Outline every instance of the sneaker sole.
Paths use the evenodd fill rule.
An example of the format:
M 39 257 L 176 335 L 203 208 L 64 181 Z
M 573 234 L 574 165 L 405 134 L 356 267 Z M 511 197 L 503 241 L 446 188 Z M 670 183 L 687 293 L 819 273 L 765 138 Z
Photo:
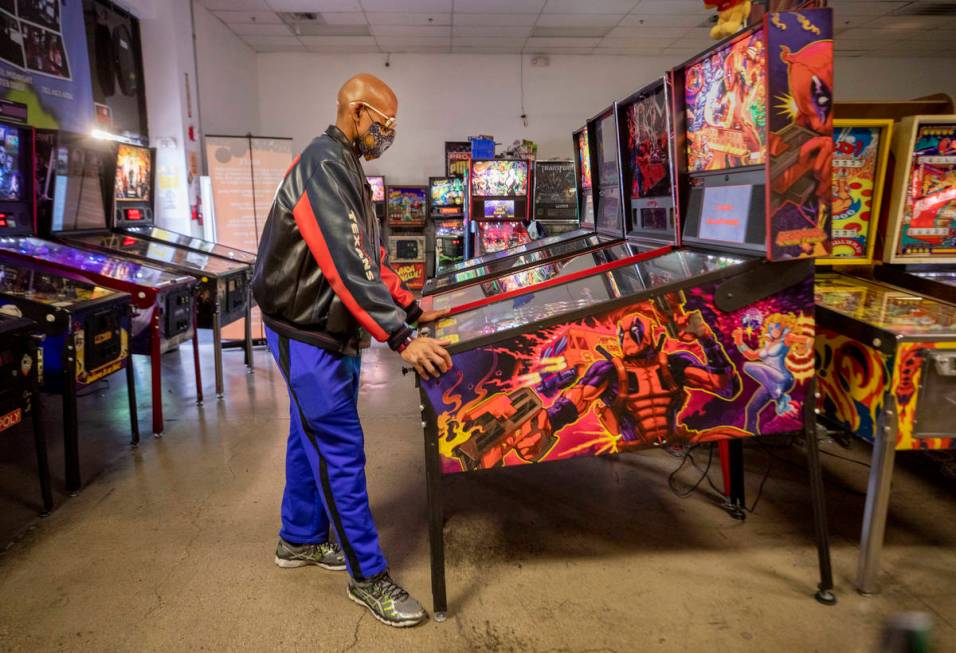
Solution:
M 333 571 L 343 571 L 347 568 L 344 564 L 340 565 L 330 565 L 325 563 L 313 562 L 302 560 L 288 560 L 277 556 L 273 559 L 277 567 L 289 569 L 292 568 L 298 568 L 306 566 L 317 566 L 323 569 Z
M 359 598 L 353 595 L 351 591 L 347 587 L 347 595 L 349 599 L 368 610 L 376 620 L 388 626 L 398 628 L 406 628 L 413 627 L 425 622 L 428 618 L 427 614 L 423 615 L 420 619 L 401 621 L 392 621 L 382 618 L 374 609 Z

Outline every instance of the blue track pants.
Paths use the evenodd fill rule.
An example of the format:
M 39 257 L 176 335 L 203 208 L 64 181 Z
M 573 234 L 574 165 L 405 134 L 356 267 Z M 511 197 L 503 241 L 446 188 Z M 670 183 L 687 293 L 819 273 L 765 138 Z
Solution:
M 367 579 L 386 569 L 387 564 L 379 545 L 377 530 L 370 511 L 366 487 L 364 437 L 357 410 L 360 359 L 335 353 L 279 335 L 266 327 L 267 343 L 286 381 L 290 397 L 290 424 L 286 460 L 286 482 L 281 510 L 282 526 L 279 536 L 290 543 L 317 544 L 328 540 L 330 525 L 343 549 L 350 574 L 357 580 Z

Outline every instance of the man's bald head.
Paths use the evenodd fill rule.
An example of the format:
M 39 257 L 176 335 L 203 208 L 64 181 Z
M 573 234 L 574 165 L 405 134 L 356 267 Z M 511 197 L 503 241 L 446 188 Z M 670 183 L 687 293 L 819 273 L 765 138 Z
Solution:
M 364 73 L 355 76 L 346 81 L 339 90 L 337 98 L 339 117 L 355 111 L 358 103 L 366 103 L 374 107 L 389 117 L 397 115 L 398 103 L 396 95 L 388 85 L 380 79 L 370 74 Z

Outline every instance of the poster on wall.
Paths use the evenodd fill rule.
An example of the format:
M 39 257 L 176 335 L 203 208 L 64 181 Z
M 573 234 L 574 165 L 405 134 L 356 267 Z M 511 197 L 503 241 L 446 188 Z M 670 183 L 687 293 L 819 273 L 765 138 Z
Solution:
M 293 144 L 291 139 L 236 136 L 206 136 L 205 143 L 209 176 L 211 181 L 215 220 L 215 238 L 221 244 L 251 252 L 257 252 L 260 237 L 276 190 L 293 160 Z M 223 328 L 224 337 L 230 339 L 242 339 L 244 326 L 240 320 Z M 258 309 L 253 308 L 253 338 L 265 338 Z
M 77 0 L 5 0 L 0 3 L 0 119 L 26 123 L 37 127 L 87 133 L 93 123 L 93 107 L 82 3 Z

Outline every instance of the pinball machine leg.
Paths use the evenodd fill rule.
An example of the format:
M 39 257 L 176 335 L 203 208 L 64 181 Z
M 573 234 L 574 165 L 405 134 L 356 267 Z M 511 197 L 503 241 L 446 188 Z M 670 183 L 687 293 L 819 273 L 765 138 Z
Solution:
M 161 361 L 161 335 L 158 312 L 155 312 L 151 329 L 150 357 L 151 363 L 151 388 L 152 410 L 152 427 L 154 438 L 162 437 L 164 426 L 162 382 Z
M 63 407 L 64 457 L 66 490 L 72 496 L 76 496 L 80 490 L 81 482 L 79 459 L 77 395 L 76 372 L 76 353 L 72 342 L 67 346 L 64 374 Z
M 126 375 L 131 433 L 131 445 L 135 447 L 140 443 L 140 435 L 138 419 L 137 402 L 135 384 L 135 376 L 133 362 L 133 354 L 130 352 L 127 358 L 126 365 Z
M 222 399 L 224 395 L 223 360 L 222 349 L 222 322 L 221 315 L 220 304 L 217 300 L 213 318 L 213 323 L 212 330 L 213 334 L 215 385 L 217 399 Z
M 46 516 L 51 512 L 53 507 L 52 486 L 49 465 L 46 435 L 42 419 L 42 405 L 39 386 L 38 372 L 38 364 L 34 364 L 30 376 L 32 419 L 32 425 L 37 462 L 37 466 L 43 509 L 41 516 Z M 33 353 L 34 362 L 39 360 L 40 340 L 35 340 L 35 347 Z
M 741 521 L 746 519 L 745 504 L 745 495 L 743 453 L 743 442 L 738 439 L 720 442 L 726 445 L 727 458 L 726 463 L 726 469 L 729 474 L 729 478 L 725 478 L 725 489 L 729 489 L 726 509 L 732 518 Z M 722 467 L 724 466 L 723 449 L 721 449 L 722 459 Z
M 817 545 L 820 580 L 814 599 L 825 605 L 833 605 L 838 601 L 833 591 L 833 582 L 825 497 L 816 430 L 816 383 L 812 379 L 808 384 L 807 393 L 803 408 L 804 434 L 806 445 L 812 508 L 813 512 L 815 537 Z
M 887 393 L 883 415 L 877 424 L 872 454 L 861 537 L 861 545 L 856 584 L 858 592 L 865 595 L 878 594 L 880 590 L 878 579 L 881 555 L 884 541 L 895 457 L 896 429 L 895 403 L 891 395 Z
M 196 404 L 202 407 L 204 399 L 201 372 L 199 352 L 199 344 L 198 340 L 199 334 L 196 314 L 194 308 L 193 319 L 193 326 L 194 334 L 192 340 L 193 357 L 195 374 L 195 379 L 197 391 L 196 398 Z
M 245 364 L 250 374 L 254 372 L 253 353 L 252 322 L 252 313 L 253 297 L 251 289 L 251 282 L 247 286 L 246 307 L 244 321 L 244 350 Z
M 433 613 L 435 621 L 440 623 L 447 619 L 447 604 L 443 529 L 444 525 L 441 495 L 441 473 L 438 446 L 438 437 L 436 425 L 436 417 L 430 406 L 426 408 L 423 403 L 423 419 L 422 424 L 425 436 L 425 450 L 430 556 L 432 593 L 433 599 Z

